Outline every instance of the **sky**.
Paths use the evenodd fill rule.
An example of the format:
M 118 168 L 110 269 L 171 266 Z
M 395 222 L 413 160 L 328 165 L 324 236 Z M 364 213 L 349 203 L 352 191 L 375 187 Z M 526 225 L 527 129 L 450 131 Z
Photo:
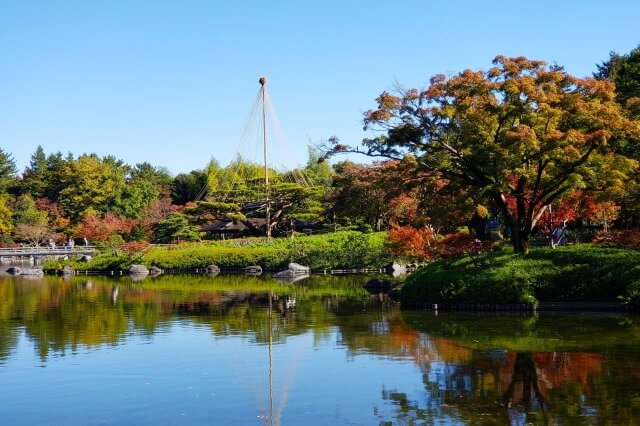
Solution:
M 225 166 L 244 147 L 242 135 L 259 90 L 258 77 L 268 75 L 268 90 L 286 145 L 279 163 L 293 167 L 307 162 L 307 146 L 337 135 L 343 143 L 358 144 L 366 135 L 362 128 L 362 112 L 374 107 L 377 95 L 396 86 L 424 88 L 432 74 L 454 74 L 465 69 L 488 69 L 495 55 L 524 56 L 562 65 L 571 74 L 588 77 L 612 50 L 625 54 L 640 44 L 640 2 L 634 0 L 580 1 L 384 1 L 276 1 L 152 0 L 68 1 L 0 0 L 0 148 L 11 154 L 22 172 L 39 144 L 47 153 L 112 155 L 132 165 L 146 161 L 176 174 L 204 168 L 212 157 Z

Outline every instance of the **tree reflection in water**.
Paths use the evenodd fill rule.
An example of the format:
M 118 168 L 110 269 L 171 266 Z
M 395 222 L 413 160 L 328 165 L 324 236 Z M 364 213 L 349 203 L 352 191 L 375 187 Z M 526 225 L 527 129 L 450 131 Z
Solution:
M 423 328 L 427 334 L 419 333 L 405 322 L 402 315 L 396 317 L 385 342 L 374 342 L 379 353 L 407 355 L 407 348 L 411 348 L 410 355 L 422 370 L 426 393 L 420 398 L 413 398 L 398 389 L 382 389 L 382 399 L 394 406 L 396 410 L 381 417 L 383 424 L 429 424 L 445 419 L 455 424 L 456 420 L 496 424 L 553 424 L 575 418 L 588 418 L 626 423 L 640 415 L 640 389 L 635 372 L 630 378 L 629 370 L 636 372 L 640 359 L 638 349 L 638 327 L 631 321 L 616 317 L 593 317 L 589 320 L 575 319 L 573 333 L 567 336 L 563 330 L 568 329 L 565 318 L 555 317 L 527 320 L 524 330 L 513 318 L 499 317 L 500 326 L 496 327 L 495 318 L 478 316 L 453 315 L 422 317 Z M 593 331 L 608 327 L 616 339 L 602 334 L 601 339 L 611 340 L 606 343 L 592 339 Z M 476 339 L 481 336 L 468 330 L 483 328 L 482 319 L 487 321 L 488 334 L 484 334 L 485 343 Z M 509 346 L 535 348 L 536 344 L 545 351 L 509 350 Z M 575 352 L 564 350 L 581 346 L 598 352 Z M 406 314 L 415 321 L 419 314 Z M 547 351 L 555 345 L 559 351 Z M 523 338 L 523 329 L 527 337 L 525 345 Z M 395 342 L 403 342 L 394 348 Z
M 387 298 L 379 295 L 369 296 L 361 288 L 366 278 L 312 277 L 300 283 L 288 285 L 253 277 L 177 277 L 173 276 L 133 283 L 125 278 L 117 280 L 98 277 L 50 278 L 31 282 L 13 278 L 0 278 L 0 363 L 10 358 L 22 332 L 33 343 L 41 359 L 86 347 L 121 344 L 131 332 L 151 335 L 171 326 L 173 322 L 186 320 L 209 328 L 215 338 L 242 336 L 261 346 L 285 343 L 288 338 L 310 332 L 315 342 L 333 337 L 349 357 L 369 356 L 411 363 L 417 367 L 424 386 L 420 392 L 383 386 L 380 395 L 382 405 L 374 407 L 374 415 L 381 423 L 410 424 L 447 422 L 452 424 L 472 422 L 487 424 L 556 423 L 575 418 L 627 424 L 640 416 L 640 331 L 636 317 L 602 316 L 532 316 L 441 314 L 437 316 L 430 312 L 403 312 Z M 274 314 L 270 319 L 268 307 L 270 303 Z

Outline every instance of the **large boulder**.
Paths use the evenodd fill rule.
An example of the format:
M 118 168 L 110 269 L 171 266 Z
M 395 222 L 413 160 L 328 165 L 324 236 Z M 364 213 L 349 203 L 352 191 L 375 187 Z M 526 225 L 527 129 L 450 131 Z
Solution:
M 219 266 L 212 264 L 206 267 L 206 273 L 209 274 L 217 274 L 221 271 L 220 270 Z
M 22 268 L 20 274 L 20 275 L 27 276 L 40 276 L 44 275 L 43 269 L 39 268 Z
M 157 267 L 153 266 L 149 268 L 149 274 L 153 276 L 161 275 L 163 273 L 162 269 L 161 269 Z
M 79 261 L 88 263 L 89 262 L 92 260 L 92 256 L 88 255 L 85 254 L 80 257 Z
M 20 275 L 21 273 L 21 268 L 17 267 L 11 267 L 7 269 L 6 268 L 6 272 L 9 274 L 14 275 Z
M 297 263 L 289 263 L 288 268 L 289 270 L 293 270 L 294 271 L 299 275 L 310 274 L 310 267 L 301 265 Z
M 149 269 L 143 265 L 138 264 L 134 264 L 136 265 L 132 265 L 127 272 L 131 275 L 139 275 L 137 276 L 144 275 L 149 275 Z
M 385 266 L 385 272 L 390 275 L 395 276 L 403 275 L 407 273 L 407 267 L 396 262 L 394 262 Z
M 64 265 L 61 270 L 58 271 L 58 274 L 64 276 L 70 276 L 75 275 L 76 271 L 71 267 L 67 265 Z
M 261 266 L 255 265 L 251 265 L 253 266 L 248 266 L 243 269 L 243 271 L 247 274 L 255 275 L 259 275 L 262 274 L 262 270 Z
M 289 263 L 288 268 L 285 270 L 276 273 L 273 277 L 280 278 L 291 278 L 301 276 L 305 276 L 310 274 L 310 268 L 296 263 Z

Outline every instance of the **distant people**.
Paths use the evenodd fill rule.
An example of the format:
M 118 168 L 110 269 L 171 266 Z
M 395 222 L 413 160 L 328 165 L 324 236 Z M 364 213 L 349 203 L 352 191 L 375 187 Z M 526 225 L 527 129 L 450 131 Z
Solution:
M 89 242 L 87 238 L 85 237 L 82 239 L 84 240 L 84 244 L 85 246 L 89 246 Z
M 50 238 L 48 241 L 48 245 L 50 249 L 54 249 L 55 248 L 55 244 L 54 240 Z
M 66 244 L 66 247 L 69 249 L 73 249 L 74 245 L 74 243 L 73 239 L 69 238 Z
M 564 220 L 562 224 L 554 228 L 551 237 L 551 245 L 554 250 L 558 245 L 567 245 L 567 239 L 566 232 L 568 220 Z

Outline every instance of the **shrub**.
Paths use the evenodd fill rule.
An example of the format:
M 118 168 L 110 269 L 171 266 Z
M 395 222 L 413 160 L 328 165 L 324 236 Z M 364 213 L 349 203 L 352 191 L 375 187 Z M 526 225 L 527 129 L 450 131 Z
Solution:
M 490 248 L 491 242 L 488 241 L 480 242 L 473 235 L 460 233 L 446 235 L 443 239 L 438 241 L 436 248 L 438 254 L 441 259 L 445 259 L 457 257 L 467 254 L 478 254 Z
M 411 260 L 416 260 L 421 261 L 433 258 L 433 247 L 435 244 L 435 236 L 432 230 L 427 228 L 419 229 L 409 226 L 393 226 L 389 231 L 388 235 L 390 250 L 396 255 Z
M 610 232 L 601 231 L 596 234 L 593 240 L 593 243 L 604 247 L 621 248 L 640 250 L 640 230 L 636 229 L 631 230 L 621 230 Z

